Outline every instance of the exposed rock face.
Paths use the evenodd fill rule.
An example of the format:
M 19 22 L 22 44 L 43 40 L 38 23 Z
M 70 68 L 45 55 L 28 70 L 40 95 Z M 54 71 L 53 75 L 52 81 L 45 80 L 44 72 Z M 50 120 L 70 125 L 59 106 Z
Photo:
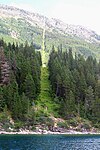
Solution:
M 76 36 L 77 37 L 83 39 L 88 42 L 93 43 L 91 42 L 100 43 L 100 36 L 98 35 L 93 31 L 84 27 L 78 25 L 74 26 L 76 25 L 70 25 L 63 22 L 57 19 L 52 18 L 50 19 L 37 13 L 30 12 L 20 9 L 10 6 L 0 5 L 0 19 L 11 18 L 17 19 L 20 18 L 25 20 L 25 21 L 33 26 L 41 28 L 44 28 L 44 24 L 45 22 L 45 27 L 49 32 L 53 32 L 55 29 L 55 31 L 64 35 Z M 19 33 L 17 31 L 13 31 L 14 33 L 14 38 L 17 38 Z
M 10 81 L 10 75 L 9 77 L 10 73 L 10 67 L 8 61 L 6 60 L 4 52 L 3 47 L 0 47 L 0 73 L 1 71 L 0 80 L 0 85 L 2 86 L 3 85 L 7 85 Z

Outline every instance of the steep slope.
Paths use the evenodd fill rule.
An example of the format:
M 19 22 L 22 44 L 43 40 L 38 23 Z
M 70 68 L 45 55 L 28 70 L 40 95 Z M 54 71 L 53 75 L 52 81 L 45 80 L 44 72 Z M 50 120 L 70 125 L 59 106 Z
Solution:
M 54 44 L 56 48 L 57 46 L 61 44 L 63 45 L 63 49 L 69 48 L 70 46 L 73 48 L 73 52 L 81 53 L 82 54 L 86 57 L 86 56 L 91 55 L 95 56 L 99 58 L 100 54 L 100 47 L 99 49 L 100 41 L 100 36 L 95 33 L 95 32 L 91 30 L 81 26 L 69 25 L 59 20 L 52 18 L 50 19 L 46 17 L 36 13 L 30 12 L 20 9 L 10 6 L 8 6 L 0 5 L 0 36 L 2 37 L 9 42 L 10 41 L 15 41 L 23 42 L 27 40 L 28 42 L 32 42 L 33 41 L 35 46 L 37 49 L 41 49 L 42 47 L 43 30 L 45 29 L 45 43 L 46 51 L 49 52 Z
M 46 67 L 42 67 L 41 70 L 41 89 L 37 103 L 36 108 L 37 106 L 38 113 L 41 113 L 41 115 L 50 115 L 54 114 L 52 115 L 56 116 L 58 115 L 57 112 L 59 106 L 58 104 L 54 102 L 53 97 L 51 91 L 51 87 L 50 83 L 49 76 L 48 68 Z
M 40 15 L 39 14 L 26 11 L 24 11 L 24 10 L 9 6 L 4 6 L 0 5 L 0 18 L 15 18 L 17 21 L 17 19 L 21 19 L 21 18 L 25 20 L 26 22 L 35 27 L 44 28 L 44 24 L 45 22 L 45 27 L 49 32 L 53 32 L 53 30 L 58 31 L 56 32 L 61 33 L 65 35 L 66 35 L 66 34 L 78 37 L 87 40 L 85 41 L 94 42 L 100 42 L 100 36 L 98 35 L 93 31 L 84 27 L 78 25 L 74 26 L 76 25 L 70 25 L 66 24 L 63 22 L 57 19 L 52 18 L 50 19 L 47 18 L 47 17 Z M 12 33 L 13 35 L 15 34 L 15 37 L 21 36 L 15 32 L 16 33 Z

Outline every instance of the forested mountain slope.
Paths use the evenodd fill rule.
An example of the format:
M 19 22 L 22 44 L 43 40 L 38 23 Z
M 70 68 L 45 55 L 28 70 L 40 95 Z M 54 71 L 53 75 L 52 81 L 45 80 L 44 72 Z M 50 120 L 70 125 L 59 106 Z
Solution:
M 0 102 L 0 123 L 2 127 L 6 130 L 10 127 L 14 129 L 23 127 L 32 129 L 37 125 L 42 125 L 51 130 L 54 126 L 54 117 L 58 118 L 58 121 L 60 120 L 62 122 L 55 122 L 57 127 L 68 128 L 71 126 L 75 129 L 77 126 L 77 130 L 89 129 L 89 130 L 93 127 L 100 128 L 100 119 L 99 117 L 100 113 L 99 109 L 100 103 L 100 62 L 98 63 L 94 57 L 90 56 L 86 59 L 81 55 L 77 54 L 73 56 L 71 47 L 68 51 L 63 51 L 62 46 L 56 51 L 54 46 L 52 47 L 52 51 L 49 58 L 48 67 L 42 67 L 41 56 L 39 51 L 35 50 L 32 44 L 30 45 L 26 42 L 24 46 L 10 43 L 6 44 L 3 40 L 0 40 Z M 14 124 L 10 123 L 10 119 L 13 119 Z
M 83 56 L 80 55 L 73 57 L 71 48 L 69 51 L 63 52 L 60 49 L 58 52 L 52 51 L 51 55 L 50 56 L 49 63 L 50 79 L 52 87 L 53 92 L 55 93 L 55 97 L 59 98 L 57 102 L 60 103 L 60 107 L 59 112 L 64 118 L 69 118 L 74 117 L 78 115 L 82 117 L 93 121 L 94 122 L 100 122 L 99 117 L 100 97 L 100 71 L 100 63 L 97 63 L 96 59 L 92 59 L 94 58 L 91 56 L 90 56 L 85 60 Z
M 78 52 L 76 53 L 80 53 L 86 57 L 90 55 L 91 55 L 98 58 L 99 60 L 100 54 L 100 36 L 95 33 L 95 32 L 91 30 L 81 26 L 69 25 L 59 20 L 55 19 L 54 18 L 50 19 L 46 17 L 36 13 L 30 12 L 24 10 L 9 6 L 0 5 L 0 36 L 7 40 L 8 41 L 12 42 L 14 41 L 23 42 L 27 40 L 28 42 L 32 42 L 33 41 L 35 46 L 37 49 L 41 49 L 42 47 L 43 34 L 43 30 L 45 30 L 45 43 L 46 51 L 48 52 L 50 51 L 53 44 L 57 47 L 58 47 L 58 45 L 62 44 L 63 48 L 63 50 L 70 48 L 68 47 L 73 47 L 73 53 Z
M 36 13 L 29 12 L 24 10 L 13 7 L 0 5 L 0 10 L 0 78 L 0 126 L 7 129 L 8 129 L 10 125 L 13 129 L 23 127 L 34 129 L 35 125 L 42 125 L 48 128 L 48 129 L 54 127 L 54 118 L 63 119 L 63 121 L 56 124 L 58 127 L 69 128 L 71 126 L 79 130 L 86 129 L 90 130 L 92 126 L 100 129 L 100 118 L 99 120 L 100 113 L 99 109 L 100 103 L 100 61 L 98 61 L 100 58 L 100 36 L 93 31 L 80 26 L 68 25 L 59 20 L 55 19 L 49 19 Z M 10 119 L 13 119 L 14 124 L 10 124 Z

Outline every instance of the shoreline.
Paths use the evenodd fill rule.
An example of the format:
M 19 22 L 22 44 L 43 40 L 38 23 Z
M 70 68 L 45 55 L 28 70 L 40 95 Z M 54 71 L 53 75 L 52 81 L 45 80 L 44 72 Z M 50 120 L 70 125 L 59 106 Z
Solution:
M 56 132 L 44 130 L 42 131 L 30 131 L 26 130 L 28 131 L 20 131 L 16 132 L 18 131 L 12 132 L 14 131 L 9 132 L 5 131 L 0 131 L 0 135 L 100 135 L 100 132 L 83 132 L 71 130 L 69 130 L 65 132 Z

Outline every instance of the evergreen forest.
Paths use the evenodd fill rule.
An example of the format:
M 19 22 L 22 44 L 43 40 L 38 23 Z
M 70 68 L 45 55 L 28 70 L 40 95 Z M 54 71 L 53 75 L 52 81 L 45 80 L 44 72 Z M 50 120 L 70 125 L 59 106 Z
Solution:
M 35 128 L 33 127 L 37 124 L 45 124 L 50 127 L 52 124 L 52 120 L 50 117 L 52 116 L 56 118 L 62 118 L 65 122 L 59 124 L 59 126 L 68 128 L 70 125 L 77 126 L 80 121 L 84 123 L 86 127 L 91 125 L 97 128 L 100 128 L 100 110 L 99 112 L 100 106 L 100 62 L 91 56 L 84 58 L 82 55 L 78 54 L 73 55 L 73 51 L 71 47 L 63 51 L 62 45 L 60 45 L 57 50 L 53 45 L 51 51 L 49 55 L 48 63 L 44 68 L 42 62 L 42 55 L 41 51 L 35 49 L 32 42 L 30 45 L 26 40 L 25 44 L 11 43 L 5 43 L 2 38 L 0 41 L 0 119 L 1 125 L 5 128 L 12 126 L 11 120 L 13 120 L 15 129 L 24 126 Z

